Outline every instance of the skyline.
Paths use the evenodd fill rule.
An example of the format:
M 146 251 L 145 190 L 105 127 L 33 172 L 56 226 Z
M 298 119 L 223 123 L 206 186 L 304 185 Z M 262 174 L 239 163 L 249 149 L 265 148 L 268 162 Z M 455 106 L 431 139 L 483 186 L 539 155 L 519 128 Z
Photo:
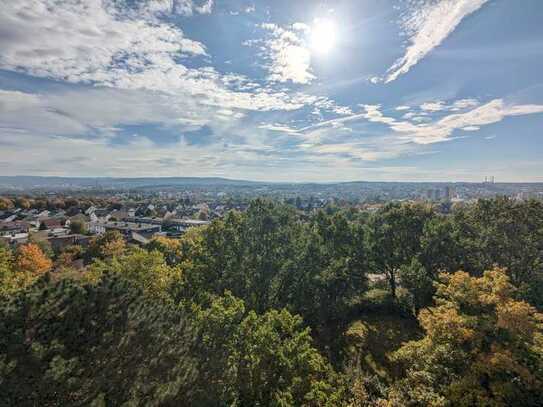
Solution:
M 26 0 L 5 5 L 0 13 L 0 175 L 114 177 L 220 177 L 272 182 L 411 181 L 480 181 L 487 175 L 504 182 L 543 182 L 543 144 L 539 133 L 543 124 L 543 27 L 539 22 L 543 7 L 537 0 L 524 0 L 521 6 L 505 0 L 440 0 L 301 2 L 216 1 L 164 0 L 69 0 L 64 1 Z

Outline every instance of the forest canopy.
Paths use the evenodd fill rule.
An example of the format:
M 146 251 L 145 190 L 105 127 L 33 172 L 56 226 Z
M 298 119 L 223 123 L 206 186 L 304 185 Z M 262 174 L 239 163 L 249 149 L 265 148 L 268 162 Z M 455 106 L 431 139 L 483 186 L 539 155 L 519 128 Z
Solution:
M 253 201 L 245 212 L 233 211 L 203 227 L 192 229 L 177 240 L 158 236 L 142 248 L 126 244 L 119 234 L 109 232 L 92 240 L 87 248 L 73 247 L 52 255 L 32 242 L 14 249 L 0 246 L 0 396 L 5 405 L 64 405 L 327 406 L 540 406 L 543 377 L 543 204 L 536 200 L 521 202 L 499 198 L 453 208 L 446 216 L 425 204 L 391 203 L 374 212 L 331 207 L 309 214 L 287 205 L 260 199 Z M 87 265 L 78 272 L 70 266 L 76 257 Z

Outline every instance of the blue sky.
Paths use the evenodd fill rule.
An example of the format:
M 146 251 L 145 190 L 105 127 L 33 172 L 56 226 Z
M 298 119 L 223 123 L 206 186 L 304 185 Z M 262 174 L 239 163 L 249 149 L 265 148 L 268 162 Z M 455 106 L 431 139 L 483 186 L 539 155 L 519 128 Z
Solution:
M 536 0 L 342 0 L 331 1 L 301 0 L 250 1 L 246 0 L 24 0 L 7 2 L 0 10 L 0 175 L 127 176 L 211 176 L 272 181 L 331 181 L 366 180 L 417 181 L 479 181 L 492 174 L 499 181 L 543 181 L 543 77 L 543 2 Z

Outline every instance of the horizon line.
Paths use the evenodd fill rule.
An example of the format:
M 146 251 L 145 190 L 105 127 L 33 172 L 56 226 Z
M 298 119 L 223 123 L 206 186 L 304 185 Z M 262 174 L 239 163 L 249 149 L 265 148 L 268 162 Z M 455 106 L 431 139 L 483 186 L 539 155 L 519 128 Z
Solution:
M 63 179 L 110 180 L 131 180 L 154 179 L 158 180 L 179 179 L 199 179 L 203 180 L 208 179 L 215 179 L 233 182 L 243 182 L 259 184 L 319 184 L 321 185 L 355 183 L 401 183 L 424 184 L 430 183 L 451 184 L 539 184 L 543 184 L 543 181 L 500 181 L 488 182 L 484 180 L 478 181 L 452 180 L 453 181 L 433 180 L 359 180 L 317 181 L 267 181 L 235 178 L 231 178 L 223 176 L 135 176 L 125 176 L 121 177 L 109 176 L 75 176 L 53 175 L 0 175 L 0 179 L 9 178 L 46 178 Z

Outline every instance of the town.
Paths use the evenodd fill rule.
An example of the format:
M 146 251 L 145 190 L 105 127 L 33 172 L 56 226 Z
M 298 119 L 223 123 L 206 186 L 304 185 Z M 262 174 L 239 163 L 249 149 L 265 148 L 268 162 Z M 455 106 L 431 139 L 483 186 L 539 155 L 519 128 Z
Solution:
M 0 177 L 0 241 L 11 246 L 33 242 L 49 248 L 56 254 L 73 245 L 87 246 L 92 236 L 101 235 L 109 231 L 117 231 L 127 243 L 144 246 L 155 237 L 179 237 L 189 229 L 205 225 L 233 210 L 243 212 L 253 198 L 263 197 L 287 204 L 309 214 L 318 210 L 332 207 L 347 208 L 357 211 L 375 212 L 389 202 L 425 202 L 433 206 L 436 211 L 446 214 L 455 206 L 469 204 L 481 198 L 504 196 L 517 200 L 543 199 L 543 183 L 520 184 L 510 183 L 496 183 L 489 177 L 481 183 L 369 183 L 307 184 L 254 183 L 216 179 L 211 184 L 193 179 L 188 182 L 181 178 L 174 183 L 171 179 L 123 180 L 110 179 L 101 186 L 95 187 L 98 181 L 81 179 L 63 179 L 32 177 L 32 184 L 14 181 L 19 178 L 23 181 L 28 177 Z M 85 182 L 90 182 L 91 187 L 85 187 Z

